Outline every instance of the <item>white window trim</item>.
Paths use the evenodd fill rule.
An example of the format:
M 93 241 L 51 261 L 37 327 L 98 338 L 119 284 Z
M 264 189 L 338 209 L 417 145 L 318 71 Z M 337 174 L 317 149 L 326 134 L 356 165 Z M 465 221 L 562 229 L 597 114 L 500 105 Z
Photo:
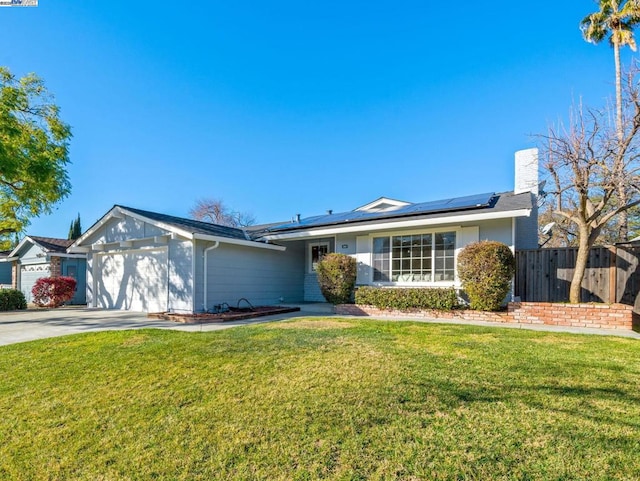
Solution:
M 370 254 L 369 277 L 371 286 L 382 287 L 460 287 L 460 282 L 458 277 L 457 262 L 458 255 L 463 246 L 460 245 L 461 237 L 461 227 L 456 226 L 454 227 L 444 227 L 433 229 L 401 230 L 385 232 L 381 232 L 369 234 L 369 248 Z M 391 281 L 385 282 L 377 281 L 373 281 L 374 276 L 373 255 L 373 238 L 414 235 L 442 233 L 440 232 L 455 232 L 456 238 L 454 252 L 454 281 L 422 281 L 418 282 L 398 281 Z
M 316 241 L 308 243 L 308 262 L 307 269 L 308 273 L 315 274 L 316 270 L 313 267 L 313 260 L 312 251 L 314 247 L 327 246 L 327 253 L 331 253 L 331 244 L 330 240 L 323 240 L 321 241 Z

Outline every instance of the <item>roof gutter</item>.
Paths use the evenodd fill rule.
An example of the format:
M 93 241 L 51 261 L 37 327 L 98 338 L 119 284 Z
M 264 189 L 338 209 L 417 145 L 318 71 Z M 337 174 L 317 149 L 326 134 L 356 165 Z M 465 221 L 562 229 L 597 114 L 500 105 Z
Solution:
M 217 236 L 205 234 L 193 234 L 193 238 L 199 240 L 209 241 L 228 244 L 244 246 L 248 247 L 259 248 L 278 251 L 285 251 L 287 247 L 278 245 L 270 244 L 263 242 L 231 238 L 221 236 Z

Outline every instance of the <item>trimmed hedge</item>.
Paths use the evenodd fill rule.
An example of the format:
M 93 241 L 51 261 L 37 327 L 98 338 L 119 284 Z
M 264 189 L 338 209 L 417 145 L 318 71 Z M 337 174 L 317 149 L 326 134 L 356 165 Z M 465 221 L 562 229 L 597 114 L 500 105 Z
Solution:
M 509 247 L 499 242 L 493 241 L 481 241 L 467 245 L 460 253 L 458 257 L 458 272 L 464 291 L 469 298 L 471 310 L 496 311 L 500 309 L 511 287 L 511 281 L 515 271 L 515 259 Z
M 14 289 L 0 289 L 0 311 L 23 310 L 27 308 L 26 300 L 24 295 L 21 291 Z
M 395 309 L 399 310 L 410 309 L 423 309 L 452 310 L 460 307 L 459 301 L 456 292 L 454 288 L 380 288 L 364 286 L 357 289 L 355 295 L 356 304 L 373 306 L 382 309 Z

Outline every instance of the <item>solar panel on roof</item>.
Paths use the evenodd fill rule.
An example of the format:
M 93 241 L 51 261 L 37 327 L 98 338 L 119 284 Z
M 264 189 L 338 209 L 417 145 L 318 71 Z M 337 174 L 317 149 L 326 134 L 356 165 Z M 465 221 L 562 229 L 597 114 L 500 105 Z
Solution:
M 390 211 L 353 211 L 320 216 L 316 216 L 302 219 L 298 222 L 294 222 L 272 227 L 269 231 L 273 231 L 293 229 L 297 229 L 305 227 L 315 227 L 325 225 L 331 225 L 351 222 L 407 216 L 410 215 L 427 214 L 483 207 L 490 205 L 492 199 L 496 193 L 485 193 L 475 195 L 407 205 Z

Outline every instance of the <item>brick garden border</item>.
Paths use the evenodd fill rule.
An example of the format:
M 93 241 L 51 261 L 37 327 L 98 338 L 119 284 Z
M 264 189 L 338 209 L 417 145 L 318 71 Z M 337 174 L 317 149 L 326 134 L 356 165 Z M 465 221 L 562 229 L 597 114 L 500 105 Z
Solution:
M 632 306 L 620 304 L 608 304 L 590 303 L 574 304 L 531 302 L 516 302 L 508 304 L 507 311 L 499 312 L 490 312 L 466 310 L 454 310 L 450 311 L 434 310 L 387 310 L 364 305 L 344 304 L 336 306 L 336 313 L 340 315 L 373 316 L 389 316 L 402 318 L 454 319 L 458 320 L 481 321 L 520 324 L 537 324 L 557 326 L 629 330 L 634 329 L 640 331 L 640 316 L 634 313 Z

